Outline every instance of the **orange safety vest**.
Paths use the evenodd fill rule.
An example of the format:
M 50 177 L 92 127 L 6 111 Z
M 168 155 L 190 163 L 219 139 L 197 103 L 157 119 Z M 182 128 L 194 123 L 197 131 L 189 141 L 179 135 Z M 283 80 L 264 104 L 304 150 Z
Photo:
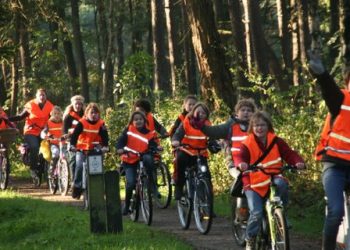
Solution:
M 4 129 L 7 128 L 7 125 L 4 119 L 1 119 L 0 122 L 0 129 Z
M 262 197 L 266 195 L 269 189 L 269 186 L 271 182 L 271 176 L 267 175 L 260 171 L 255 172 L 250 172 L 249 174 L 250 184 L 250 188 L 256 192 Z M 266 169 L 271 168 L 282 167 L 282 161 L 277 144 L 275 144 L 270 151 L 266 156 L 259 164 L 257 165 Z M 242 143 L 248 148 L 250 156 L 250 165 L 254 164 L 264 152 L 260 148 L 258 144 L 255 139 L 254 133 L 250 133 L 244 142 Z M 268 132 L 267 137 L 267 148 L 269 144 L 270 145 L 272 141 L 276 136 L 273 132 Z M 270 171 L 273 172 L 273 170 Z
M 49 120 L 47 125 L 48 127 L 48 136 L 52 135 L 54 139 L 50 140 L 50 143 L 53 144 L 58 145 L 61 137 L 62 135 L 62 127 L 63 123 L 61 122 L 59 122 L 57 123 L 50 120 Z
M 129 164 L 133 164 L 139 161 L 140 159 L 137 153 L 142 153 L 147 151 L 149 147 L 149 143 L 155 136 L 155 131 L 150 131 L 146 134 L 139 132 L 137 128 L 133 125 L 129 125 L 127 133 L 127 145 L 123 148 L 131 152 L 124 153 L 121 158 L 123 162 L 125 162 Z M 136 153 L 131 153 L 134 152 Z
M 317 146 L 316 145 L 315 155 L 315 159 L 317 160 L 321 160 L 322 156 L 321 152 L 323 151 L 327 144 L 328 139 L 330 131 L 331 131 L 331 117 L 329 113 L 328 113 L 326 117 L 326 118 L 323 129 L 322 130 L 319 142 Z
M 82 119 L 82 117 L 78 116 L 80 115 L 73 111 L 70 111 L 69 114 L 73 119 L 71 126 L 68 130 L 68 133 L 71 134 L 72 134 L 80 119 Z
M 33 135 L 38 136 L 42 130 L 46 125 L 48 120 L 49 120 L 51 110 L 53 109 L 53 104 L 49 101 L 47 100 L 44 105 L 42 109 L 40 108 L 35 99 L 34 99 L 25 104 L 25 108 L 29 115 L 30 116 L 26 117 L 24 129 L 24 135 L 29 134 Z
M 146 123 L 146 128 L 151 131 L 155 131 L 155 126 L 153 114 L 150 112 L 146 114 L 147 124 Z
M 208 138 L 201 130 L 193 128 L 188 117 L 186 117 L 183 122 L 183 128 L 185 132 L 185 133 L 184 137 L 181 142 L 183 144 L 187 144 L 194 148 L 203 148 L 207 148 L 208 144 Z M 198 150 L 193 149 L 189 148 L 182 148 L 181 150 L 191 155 L 192 156 L 194 156 L 198 154 Z M 205 149 L 206 150 L 201 150 L 200 154 L 205 157 L 208 157 L 208 151 Z M 204 124 L 209 126 L 212 124 L 207 120 Z
M 93 149 L 95 143 L 101 143 L 101 138 L 99 134 L 100 129 L 104 124 L 104 120 L 100 119 L 94 124 L 89 123 L 85 118 L 83 118 L 78 121 L 83 125 L 83 130 L 79 136 L 76 148 L 80 150 L 89 150 Z
M 231 139 L 230 137 L 231 143 L 231 153 L 232 159 L 237 156 L 240 151 L 240 148 L 242 143 L 247 137 L 247 132 L 243 131 L 242 130 L 239 123 L 234 123 L 231 127 Z
M 175 128 L 174 126 L 170 129 L 169 133 L 171 136 L 175 133 L 177 128 Z M 182 124 L 186 116 L 182 114 L 181 113 L 178 117 L 178 120 L 179 118 Z
M 339 112 L 331 127 L 329 124 L 330 130 L 328 136 L 326 145 L 324 149 L 326 150 L 326 155 L 342 159 L 350 162 L 350 126 L 349 128 L 350 120 L 350 94 L 348 90 L 342 90 L 344 95 L 344 99 Z

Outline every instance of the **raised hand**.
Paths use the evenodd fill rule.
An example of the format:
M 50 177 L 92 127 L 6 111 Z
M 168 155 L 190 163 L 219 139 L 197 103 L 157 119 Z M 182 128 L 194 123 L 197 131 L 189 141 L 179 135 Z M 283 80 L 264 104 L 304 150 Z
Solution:
M 309 63 L 309 68 L 312 74 L 320 75 L 324 73 L 325 71 L 325 69 L 320 56 L 316 51 L 310 50 L 308 51 Z

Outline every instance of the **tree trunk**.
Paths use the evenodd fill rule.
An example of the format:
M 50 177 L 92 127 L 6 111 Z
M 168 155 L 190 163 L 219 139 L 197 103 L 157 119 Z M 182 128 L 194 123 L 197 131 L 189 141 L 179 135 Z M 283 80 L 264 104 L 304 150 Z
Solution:
M 175 63 L 174 52 L 173 33 L 172 28 L 173 30 L 171 19 L 171 10 L 173 6 L 173 4 L 172 0 L 165 0 L 165 9 L 166 23 L 168 38 L 169 58 L 170 71 L 171 81 L 171 92 L 173 96 L 174 96 L 176 89 L 176 80 Z
M 132 53 L 134 53 L 143 49 L 143 43 L 142 39 L 143 33 L 143 22 L 145 21 L 144 16 L 144 7 L 140 4 L 142 4 L 142 2 L 129 0 L 128 4 L 129 10 L 130 24 L 132 28 L 131 29 L 131 37 L 132 41 L 131 46 Z
M 192 32 L 192 40 L 198 63 L 201 75 L 201 89 L 205 99 L 209 101 L 209 103 L 219 106 L 219 103 L 217 97 L 220 97 L 232 110 L 236 103 L 237 97 L 237 93 L 235 88 L 232 83 L 232 78 L 225 62 L 225 56 L 223 48 L 221 46 L 220 38 L 216 28 L 215 23 L 212 4 L 210 0 L 184 0 Z
M 298 22 L 297 5 L 296 0 L 291 0 L 291 7 L 292 11 L 291 14 L 292 34 L 292 48 L 293 76 L 293 83 L 294 87 L 299 85 L 300 77 L 300 54 L 299 41 Z
M 13 115 L 17 113 L 18 97 L 18 92 L 19 86 L 18 81 L 19 77 L 18 72 L 17 59 L 15 56 L 11 64 L 11 96 L 10 111 L 10 115 Z
M 250 19 L 251 21 L 250 11 L 251 7 L 250 6 L 250 0 L 243 0 L 244 14 L 244 21 L 245 27 L 244 25 L 245 31 L 245 46 L 246 50 L 247 66 L 249 74 L 253 73 L 252 72 L 253 64 L 252 45 L 251 40 L 251 36 Z
M 170 86 L 168 80 L 168 63 L 166 60 L 166 55 L 164 35 L 164 7 L 162 1 L 156 0 L 151 0 L 152 29 L 153 44 L 154 74 L 154 89 L 163 91 L 166 93 L 170 93 Z
M 6 66 L 4 62 L 2 63 L 1 64 L 1 69 L 2 67 L 0 78 L 0 106 L 3 106 L 7 98 L 6 91 Z
M 307 65 L 307 52 L 311 47 L 311 42 L 309 26 L 308 21 L 308 4 L 307 0 L 297 0 L 298 16 L 298 24 L 299 40 L 300 46 L 299 44 L 300 52 L 300 56 L 301 64 L 303 65 Z
M 334 37 L 339 31 L 339 23 L 340 25 L 339 18 L 339 0 L 330 0 L 330 34 Z M 330 50 L 330 57 L 332 64 L 333 65 L 339 53 L 338 47 L 339 43 L 339 38 L 338 35 L 332 44 L 331 43 Z
M 237 72 L 238 86 L 246 88 L 251 86 L 251 85 L 245 75 L 245 71 L 248 71 L 246 59 L 246 49 L 244 41 L 244 29 L 242 21 L 242 15 L 241 6 L 239 1 L 233 0 L 228 0 L 229 12 L 234 45 L 235 45 L 236 55 Z M 250 91 L 244 90 L 240 90 L 240 94 L 245 97 L 252 97 L 254 96 Z
M 75 47 L 76 53 L 76 57 L 79 69 L 80 85 L 81 90 L 80 88 L 81 93 L 84 97 L 86 102 L 88 103 L 89 101 L 89 92 L 88 73 L 83 46 L 81 33 L 80 28 L 79 7 L 79 3 L 78 5 L 79 0 L 71 0 L 72 21 L 73 39 Z
M 340 0 L 340 25 L 341 43 L 341 47 L 343 59 L 345 64 L 348 65 L 350 64 L 350 1 L 346 0 Z

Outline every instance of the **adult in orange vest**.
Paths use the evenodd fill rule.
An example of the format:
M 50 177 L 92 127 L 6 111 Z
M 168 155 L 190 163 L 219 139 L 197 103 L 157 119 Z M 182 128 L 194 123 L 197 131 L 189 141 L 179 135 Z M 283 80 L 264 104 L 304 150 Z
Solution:
M 204 149 L 199 152 L 201 156 L 201 160 L 202 164 L 208 166 L 208 162 L 207 160 L 209 155 L 207 150 L 209 142 L 209 138 L 201 131 L 195 125 L 196 123 L 201 122 L 205 123 L 206 125 L 210 125 L 209 116 L 210 113 L 208 107 L 204 103 L 198 102 L 193 108 L 191 112 L 187 115 L 183 122 L 178 128 L 174 134 L 171 143 L 173 147 L 178 147 L 182 144 L 190 145 L 191 148 L 181 148 L 177 152 L 175 158 L 177 169 L 177 175 L 175 179 L 175 199 L 178 200 L 182 198 L 183 192 L 183 187 L 185 183 L 185 171 L 186 167 L 196 164 L 198 150 L 192 149 L 193 148 L 200 149 Z M 210 172 L 208 167 L 207 175 L 208 174 L 210 180 Z
M 118 155 L 122 155 L 122 168 L 124 169 L 126 178 L 126 182 L 125 199 L 123 211 L 123 215 L 127 215 L 130 211 L 130 201 L 132 194 L 133 188 L 134 190 L 136 184 L 137 170 L 138 163 L 140 159 L 138 153 L 145 153 L 143 156 L 143 161 L 147 172 L 152 182 L 153 180 L 153 155 L 149 152 L 148 154 L 147 151 L 151 148 L 156 148 L 161 149 L 158 145 L 155 139 L 156 136 L 155 131 L 151 131 L 146 127 L 146 123 L 147 119 L 144 113 L 139 111 L 132 112 L 132 114 L 127 127 L 124 130 L 117 140 L 116 147 Z
M 344 89 L 340 89 L 330 74 L 326 71 L 318 54 L 309 51 L 309 67 L 311 71 L 316 78 L 321 90 L 323 100 L 324 99 L 329 112 L 325 124 L 318 149 L 323 166 L 323 170 L 322 179 L 323 185 L 327 199 L 327 217 L 326 215 L 323 231 L 323 238 L 322 249 L 327 250 L 333 250 L 336 246 L 336 239 L 339 227 L 344 215 L 343 203 L 344 204 L 343 190 L 350 182 L 350 90 L 350 66 L 343 67 L 343 77 L 345 85 Z
M 38 173 L 40 170 L 38 164 L 38 156 L 41 138 L 40 139 L 40 134 L 46 125 L 48 121 L 52 110 L 54 105 L 47 99 L 47 94 L 45 89 L 41 88 L 37 90 L 35 99 L 33 99 L 25 104 L 23 112 L 16 116 L 10 117 L 10 121 L 19 121 L 25 119 L 24 132 L 24 141 L 29 145 L 30 153 L 30 164 L 31 174 L 33 178 L 38 178 Z
M 63 135 L 65 135 L 65 137 L 69 139 L 70 135 L 72 134 L 80 119 L 83 118 L 85 106 L 84 108 L 84 102 L 85 100 L 83 96 L 79 95 L 76 95 L 71 98 L 71 103 L 66 108 L 63 115 Z M 75 169 L 76 163 L 76 152 L 69 151 L 68 154 L 68 162 L 70 170 L 72 177 L 73 180 L 74 178 Z
M 250 165 L 256 164 L 263 167 L 268 170 L 270 168 L 272 172 L 274 168 L 281 168 L 284 160 L 287 164 L 296 166 L 299 169 L 303 169 L 305 166 L 303 159 L 294 151 L 290 148 L 284 140 L 274 134 L 272 123 L 267 113 L 258 110 L 251 118 L 248 131 L 248 137 L 243 141 L 239 152 L 234 158 L 235 165 L 242 171 L 246 171 Z M 243 174 L 242 178 L 244 190 L 248 203 L 250 216 L 247 223 L 246 240 L 246 250 L 254 249 L 255 239 L 258 233 L 261 222 L 263 212 L 264 198 L 268 191 L 271 180 L 270 176 L 266 175 L 260 171 Z M 288 182 L 282 176 L 279 178 L 274 178 L 274 182 L 277 186 L 278 191 L 284 204 L 288 204 Z M 271 149 L 264 159 L 257 163 L 256 162 L 274 140 L 275 142 Z
M 108 151 L 108 132 L 104 122 L 100 117 L 100 109 L 96 103 L 90 103 L 86 108 L 84 113 L 84 117 L 80 119 L 71 136 L 70 145 L 71 143 L 70 150 L 72 151 L 76 151 L 76 165 L 73 182 L 72 198 L 79 199 L 83 190 L 82 189 L 82 179 L 83 163 L 85 159 L 85 155 L 83 151 L 86 151 L 94 149 L 95 145 L 98 144 L 102 145 L 101 151 Z
M 54 169 L 58 161 L 60 152 L 59 149 L 59 143 L 62 136 L 62 128 L 63 124 L 62 119 L 63 113 L 60 107 L 58 106 L 54 106 L 50 114 L 50 119 L 49 119 L 46 127 L 41 133 L 41 138 L 44 139 L 50 138 L 50 147 L 52 158 L 50 164 L 50 169 Z

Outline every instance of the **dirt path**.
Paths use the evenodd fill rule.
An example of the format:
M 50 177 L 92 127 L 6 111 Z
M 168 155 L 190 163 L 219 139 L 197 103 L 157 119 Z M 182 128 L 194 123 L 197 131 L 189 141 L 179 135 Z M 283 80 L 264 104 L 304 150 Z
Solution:
M 154 217 L 152 227 L 175 235 L 179 238 L 187 242 L 195 248 L 193 249 L 243 249 L 235 245 L 235 244 L 231 234 L 230 222 L 227 218 L 219 217 L 214 218 L 211 230 L 208 235 L 202 236 L 204 235 L 199 234 L 195 227 L 194 221 L 191 222 L 191 227 L 187 230 L 181 230 L 177 217 L 176 210 L 173 208 L 169 208 L 164 210 L 156 209 L 154 213 Z M 25 194 L 38 198 L 54 202 L 62 202 L 74 206 L 82 206 L 82 201 L 73 200 L 70 196 L 51 195 L 45 185 L 39 188 L 33 188 L 32 184 L 27 180 L 20 179 L 22 180 L 11 180 L 10 187 L 19 192 Z M 291 249 L 302 250 L 317 250 L 321 249 L 321 240 L 311 240 L 300 235 L 296 235 L 292 229 L 291 234 Z

